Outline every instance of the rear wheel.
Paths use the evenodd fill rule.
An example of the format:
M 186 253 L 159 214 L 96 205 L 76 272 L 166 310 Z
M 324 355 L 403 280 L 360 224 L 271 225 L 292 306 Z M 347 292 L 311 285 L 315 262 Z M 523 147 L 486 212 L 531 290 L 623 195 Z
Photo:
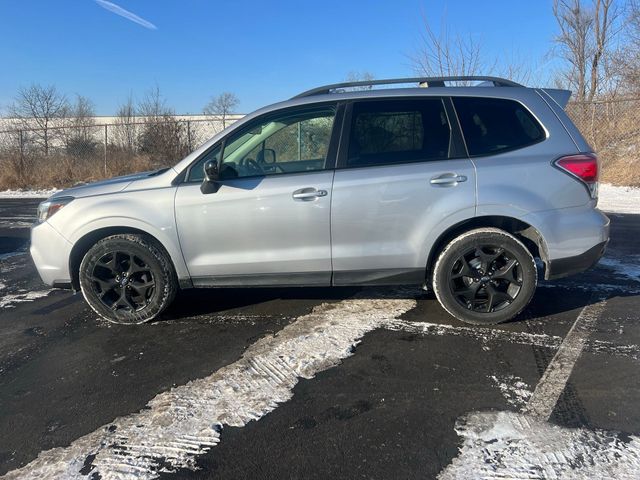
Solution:
M 494 324 L 507 321 L 519 314 L 529 303 L 535 291 L 537 282 L 537 273 L 534 258 L 525 246 L 515 236 L 496 228 L 483 228 L 470 231 L 454 239 L 441 252 L 436 262 L 433 272 L 433 288 L 440 304 L 453 316 L 462 321 L 475 324 Z
M 99 241 L 88 251 L 80 265 L 80 284 L 85 300 L 97 314 L 111 322 L 125 324 L 138 324 L 154 319 L 173 301 L 177 290 L 176 276 L 167 254 L 149 238 L 141 235 L 124 234 L 110 236 Z

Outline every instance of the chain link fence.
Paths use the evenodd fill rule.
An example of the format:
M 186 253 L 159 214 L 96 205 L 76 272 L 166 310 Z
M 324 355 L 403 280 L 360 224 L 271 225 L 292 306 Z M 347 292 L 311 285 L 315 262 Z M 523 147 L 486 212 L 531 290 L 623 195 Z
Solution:
M 103 124 L 77 122 L 62 126 L 54 124 L 48 128 L 21 128 L 18 124 L 0 131 L 0 189 L 15 188 L 30 188 L 67 187 L 74 184 L 172 165 L 223 129 L 223 120 L 215 117 L 203 119 L 185 119 L 177 117 L 160 117 L 162 118 Z M 602 180 L 613 184 L 640 186 L 640 98 L 625 98 L 608 101 L 572 102 L 567 105 L 567 112 L 598 155 L 602 166 Z M 242 116 L 232 116 L 224 121 L 226 127 Z M 305 132 L 291 131 L 291 138 L 297 138 Z M 291 142 L 292 149 L 301 142 Z M 302 152 L 292 152 L 301 157 Z
M 184 119 L 173 117 L 163 117 L 151 120 L 102 124 L 79 122 L 61 126 L 53 122 L 46 128 L 24 128 L 18 123 L 0 131 L 0 189 L 66 187 L 81 182 L 85 182 L 173 165 L 223 129 L 223 125 L 228 126 L 242 116 L 234 116 L 230 118 Z
M 568 114 L 584 136 L 597 153 L 602 166 L 601 180 L 618 185 L 640 186 L 640 98 L 620 98 L 615 100 L 586 102 L 573 102 L 568 104 L 566 109 Z

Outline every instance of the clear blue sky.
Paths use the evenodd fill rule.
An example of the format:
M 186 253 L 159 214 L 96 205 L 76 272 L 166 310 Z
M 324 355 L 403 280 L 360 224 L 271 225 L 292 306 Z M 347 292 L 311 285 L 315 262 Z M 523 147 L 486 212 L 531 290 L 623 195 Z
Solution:
M 157 84 L 171 106 L 179 113 L 200 113 L 203 106 L 212 95 L 225 91 L 235 92 L 241 100 L 239 111 L 246 112 L 321 84 L 343 80 L 349 71 L 369 71 L 379 78 L 412 75 L 409 57 L 419 45 L 423 14 L 430 19 L 436 30 L 444 19 L 451 31 L 471 35 L 481 41 L 488 55 L 506 53 L 538 63 L 548 50 L 556 28 L 551 10 L 552 0 L 435 1 L 431 0 L 289 0 L 285 1 L 225 0 L 112 0 L 115 4 L 154 24 L 158 29 L 150 29 L 103 8 L 94 0 L 0 0 L 0 30 L 4 39 L 0 44 L 0 106 L 5 108 L 19 87 L 34 83 L 53 84 L 70 96 L 76 93 L 91 97 L 99 114 L 110 115 L 130 93 L 139 98 L 150 88 Z

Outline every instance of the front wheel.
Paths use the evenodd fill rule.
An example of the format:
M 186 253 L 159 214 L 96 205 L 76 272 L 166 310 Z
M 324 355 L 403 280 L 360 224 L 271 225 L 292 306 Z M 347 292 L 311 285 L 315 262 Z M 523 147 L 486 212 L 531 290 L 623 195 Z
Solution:
M 515 236 L 496 228 L 481 228 L 464 233 L 449 243 L 441 252 L 435 264 L 433 272 L 433 289 L 438 300 L 445 310 L 461 321 L 474 324 L 495 324 L 507 321 L 515 317 L 528 305 L 535 291 L 537 282 L 537 272 L 534 258 L 525 246 Z
M 149 238 L 141 235 L 122 234 L 107 237 L 99 241 L 87 252 L 80 265 L 79 279 L 82 292 L 86 301 L 97 314 L 111 322 L 125 324 L 138 324 L 154 319 L 173 301 L 177 290 L 177 280 L 172 264 L 166 253 Z

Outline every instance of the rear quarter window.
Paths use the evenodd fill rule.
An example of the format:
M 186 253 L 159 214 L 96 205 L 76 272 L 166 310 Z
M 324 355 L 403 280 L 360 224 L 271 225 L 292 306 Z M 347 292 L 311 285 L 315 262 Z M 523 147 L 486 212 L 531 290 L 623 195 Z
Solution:
M 504 99 L 468 97 L 454 97 L 453 100 L 470 156 L 489 155 L 522 148 L 542 141 L 545 137 L 544 129 L 528 110 L 523 105 L 516 101 Z

